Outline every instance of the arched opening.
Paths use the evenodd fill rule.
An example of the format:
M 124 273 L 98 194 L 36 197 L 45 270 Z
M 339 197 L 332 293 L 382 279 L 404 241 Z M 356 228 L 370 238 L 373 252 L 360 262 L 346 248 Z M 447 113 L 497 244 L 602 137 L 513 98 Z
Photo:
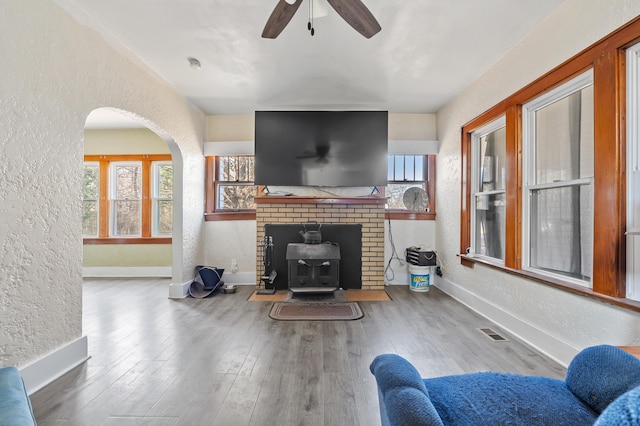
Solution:
M 128 277 L 144 277 L 169 278 L 173 276 L 175 262 L 173 245 L 180 226 L 175 220 L 176 200 L 175 175 L 175 158 L 171 148 L 176 146 L 172 139 L 160 135 L 147 120 L 129 112 L 111 108 L 98 108 L 89 114 L 85 123 L 82 204 L 83 262 L 83 274 L 84 278 L 107 277 L 113 278 Z

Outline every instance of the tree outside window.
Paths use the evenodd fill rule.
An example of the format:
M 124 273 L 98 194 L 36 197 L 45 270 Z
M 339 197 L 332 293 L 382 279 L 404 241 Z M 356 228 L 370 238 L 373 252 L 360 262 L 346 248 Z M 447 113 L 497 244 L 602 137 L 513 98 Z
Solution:
M 170 155 L 158 154 L 142 154 L 140 155 L 86 155 L 84 166 L 83 197 L 83 235 L 85 244 L 171 244 L 173 213 L 173 167 Z
M 83 236 L 94 237 L 98 236 L 98 220 L 99 208 L 100 186 L 100 174 L 99 163 L 95 162 L 90 162 L 84 164 L 83 183 L 83 195 L 82 212 L 82 230 Z
M 217 169 L 215 187 L 216 185 L 216 211 L 255 210 L 254 193 L 255 195 L 254 178 L 254 156 L 246 155 L 248 156 L 223 156 L 217 157 L 216 162 Z
M 153 234 L 160 236 L 172 235 L 173 209 L 173 167 L 171 162 L 153 162 L 153 173 L 154 177 L 152 185 L 153 187 Z
M 111 200 L 112 212 L 112 235 L 117 236 L 141 236 L 142 214 L 142 168 L 140 163 L 116 163 L 112 165 L 112 196 Z

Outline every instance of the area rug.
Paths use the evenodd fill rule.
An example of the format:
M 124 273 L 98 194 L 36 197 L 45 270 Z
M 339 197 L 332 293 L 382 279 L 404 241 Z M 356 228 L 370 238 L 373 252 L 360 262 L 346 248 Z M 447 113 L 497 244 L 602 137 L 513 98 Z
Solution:
M 364 315 L 357 302 L 337 303 L 321 303 L 313 302 L 307 303 L 303 302 L 293 303 L 279 303 L 274 303 L 269 315 L 273 320 L 294 321 L 335 321 L 354 320 L 362 318 Z

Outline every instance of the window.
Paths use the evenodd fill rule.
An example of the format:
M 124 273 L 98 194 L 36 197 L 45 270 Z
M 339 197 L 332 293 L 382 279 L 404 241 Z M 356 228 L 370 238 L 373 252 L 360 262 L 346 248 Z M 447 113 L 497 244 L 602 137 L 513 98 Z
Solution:
M 215 211 L 255 210 L 254 195 L 255 191 L 254 182 L 254 156 L 245 155 L 247 156 L 221 156 L 216 158 L 216 179 L 215 183 L 216 191 L 216 200 Z
M 430 219 L 435 218 L 435 156 L 415 155 L 388 155 L 388 181 L 385 191 L 385 196 L 388 197 L 386 208 L 390 211 L 391 216 L 396 219 L 411 218 L 419 218 Z M 408 212 L 403 202 L 403 194 L 409 187 L 419 187 L 426 191 L 429 201 L 425 213 Z
M 388 155 L 388 181 L 385 194 L 388 198 L 387 204 L 387 208 L 394 209 L 405 209 L 403 202 L 403 195 L 406 190 L 411 187 L 418 187 L 426 190 L 426 165 L 425 156 L 419 155 Z
M 142 220 L 142 170 L 141 163 L 135 162 L 128 162 L 124 163 L 112 163 L 110 170 L 110 204 L 111 208 L 110 217 L 110 235 L 117 237 L 132 237 L 141 236 Z
M 85 156 L 83 190 L 83 235 L 85 244 L 128 244 L 151 243 L 158 244 L 171 243 L 173 212 L 173 168 L 170 155 L 101 155 L 97 156 Z
M 88 162 L 84 164 L 83 185 L 82 230 L 83 236 L 94 237 L 98 237 L 98 221 L 100 190 L 100 168 L 98 162 Z
M 206 156 L 206 195 L 205 220 L 209 221 L 222 220 L 255 220 L 255 206 L 254 197 L 256 189 L 254 185 L 254 155 L 237 155 L 233 156 Z
M 471 229 L 472 240 L 471 249 L 475 255 L 484 256 L 500 262 L 504 261 L 505 241 L 505 227 L 506 213 L 505 209 L 506 185 L 506 139 L 505 118 L 503 117 L 472 133 L 472 184 L 472 214 Z
M 523 267 L 581 285 L 590 286 L 593 233 L 593 188 L 594 166 L 593 75 L 590 71 L 523 106 L 523 220 L 524 226 Z
M 462 126 L 462 183 L 460 237 L 460 257 L 462 265 L 470 267 L 480 263 L 551 286 L 640 312 L 636 289 L 629 287 L 629 240 L 633 238 L 624 234 L 638 225 L 631 216 L 630 203 L 637 203 L 637 188 L 630 175 L 638 170 L 632 157 L 637 146 L 637 87 L 633 81 L 639 63 L 634 45 L 640 40 L 640 19 L 635 19 L 506 98 Z M 504 263 L 491 262 L 481 256 L 466 256 L 465 251 L 476 239 L 474 203 L 477 191 L 473 162 L 473 134 L 504 115 L 505 119 L 506 158 L 504 207 L 505 215 Z
M 173 208 L 173 169 L 172 162 L 152 162 L 153 171 L 152 197 L 152 236 L 169 236 L 172 234 Z

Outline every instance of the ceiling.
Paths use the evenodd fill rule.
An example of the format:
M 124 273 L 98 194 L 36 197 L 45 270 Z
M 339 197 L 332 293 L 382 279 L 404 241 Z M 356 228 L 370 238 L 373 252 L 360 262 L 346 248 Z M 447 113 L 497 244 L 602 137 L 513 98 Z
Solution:
M 277 39 L 261 39 L 263 28 L 278 0 L 54 0 L 82 24 L 96 29 L 117 49 L 128 49 L 207 114 L 249 114 L 256 110 L 347 109 L 378 109 L 398 113 L 434 113 L 468 86 L 501 57 L 564 0 L 363 0 L 380 24 L 383 30 L 368 40 L 352 29 L 329 5 L 327 16 L 314 18 L 315 36 L 311 36 L 307 29 L 309 0 L 304 1 L 291 21 Z M 190 68 L 188 57 L 198 58 L 202 69 Z

